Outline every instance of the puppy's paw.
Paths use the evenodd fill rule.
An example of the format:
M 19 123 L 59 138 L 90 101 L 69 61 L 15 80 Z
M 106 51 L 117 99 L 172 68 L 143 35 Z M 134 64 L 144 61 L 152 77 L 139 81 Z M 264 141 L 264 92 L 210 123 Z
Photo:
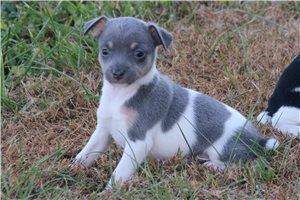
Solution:
M 271 123 L 271 118 L 272 120 L 271 116 L 268 115 L 268 112 L 264 111 L 260 113 L 257 118 L 257 121 L 263 124 L 266 124 Z
M 80 152 L 75 158 L 72 162 L 70 166 L 71 168 L 82 167 L 88 167 L 90 166 L 92 161 L 91 160 L 90 158 L 89 160 L 89 156 L 83 152 Z
M 103 191 L 99 193 L 97 193 L 98 196 L 102 196 L 108 193 L 112 190 L 112 186 L 107 187 L 109 186 L 107 185 Z
M 222 162 L 218 163 L 211 161 L 205 161 L 207 162 L 203 163 L 203 165 L 212 169 L 216 171 L 223 172 L 226 167 L 227 166 L 223 163 Z
M 83 166 L 80 161 L 81 160 L 77 160 L 75 157 L 75 160 L 74 158 L 69 166 L 71 169 L 74 169 L 78 167 L 83 167 Z
M 280 124 L 276 124 L 274 127 L 279 131 L 291 137 L 300 137 L 300 126 L 287 124 L 282 125 Z
M 113 186 L 111 181 L 106 185 L 105 189 L 101 192 L 96 194 L 99 196 L 105 195 L 106 194 L 110 192 L 111 190 L 112 192 L 112 190 L 114 186 Z

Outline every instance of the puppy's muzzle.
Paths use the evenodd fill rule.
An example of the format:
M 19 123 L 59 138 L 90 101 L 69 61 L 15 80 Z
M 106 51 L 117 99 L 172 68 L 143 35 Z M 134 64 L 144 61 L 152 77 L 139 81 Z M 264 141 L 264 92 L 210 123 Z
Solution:
M 121 80 L 124 76 L 125 74 L 125 70 L 121 69 L 114 69 L 112 72 L 113 78 L 117 80 Z

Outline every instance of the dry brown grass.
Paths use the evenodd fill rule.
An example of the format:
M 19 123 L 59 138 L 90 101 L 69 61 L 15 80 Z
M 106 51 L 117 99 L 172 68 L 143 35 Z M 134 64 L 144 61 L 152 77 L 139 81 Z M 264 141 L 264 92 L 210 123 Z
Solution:
M 236 5 L 229 9 L 224 9 L 216 3 L 207 5 L 197 4 L 194 15 L 188 16 L 174 24 L 174 40 L 169 51 L 165 52 L 160 49 L 158 68 L 176 81 L 187 87 L 200 91 L 228 104 L 247 115 L 254 109 L 254 117 L 266 107 L 267 99 L 271 94 L 277 80 L 283 70 L 300 50 L 300 38 L 299 34 L 300 20 L 299 13 L 291 12 L 286 4 L 273 3 L 269 4 L 253 3 L 240 9 Z M 52 187 L 63 187 L 68 186 L 67 194 L 74 198 L 90 198 L 95 197 L 93 191 L 101 191 L 111 174 L 111 165 L 115 167 L 121 155 L 121 150 L 114 146 L 100 158 L 94 167 L 84 170 L 71 171 L 68 166 L 72 159 L 87 141 L 95 126 L 95 114 L 98 102 L 84 99 L 84 90 L 65 79 L 47 75 L 38 78 L 30 77 L 22 84 L 12 92 L 16 95 L 23 95 L 32 100 L 31 108 L 14 116 L 10 113 L 4 113 L 4 121 L 1 132 L 2 174 L 6 174 L 9 185 L 15 185 L 20 184 L 20 176 L 35 163 L 60 148 L 64 151 L 60 157 L 55 155 L 45 162 L 41 167 L 43 172 L 36 181 L 32 198 L 50 180 L 56 179 L 55 171 L 76 177 L 81 180 L 73 183 L 64 180 L 53 183 Z M 168 190 L 171 198 L 182 199 L 190 198 L 205 199 L 244 199 L 248 198 L 261 199 L 299 199 L 300 153 L 300 140 L 296 139 L 292 141 L 269 126 L 259 126 L 262 134 L 278 138 L 283 144 L 272 156 L 269 162 L 272 178 L 266 181 L 257 166 L 250 162 L 243 168 L 230 168 L 223 173 L 213 172 L 199 165 L 196 161 L 186 162 L 179 157 L 163 161 L 149 161 L 150 170 L 156 181 Z M 154 183 L 149 179 L 144 170 L 140 170 L 123 188 L 123 192 L 130 191 L 117 198 L 150 198 L 151 192 L 139 192 L 150 190 Z M 98 68 L 87 74 L 81 74 L 91 91 L 97 91 L 101 76 Z M 100 197 L 109 199 L 121 193 L 115 191 Z M 45 110 L 39 101 L 46 94 L 47 98 Z M 261 11 L 257 17 L 252 14 L 257 10 Z M 194 197 L 189 196 L 189 190 L 194 191 Z M 10 198 L 16 198 L 17 194 L 10 194 Z M 190 186 L 180 184 L 185 182 L 184 177 Z M 55 196 L 54 193 L 46 198 Z M 228 66 L 228 73 L 224 70 Z

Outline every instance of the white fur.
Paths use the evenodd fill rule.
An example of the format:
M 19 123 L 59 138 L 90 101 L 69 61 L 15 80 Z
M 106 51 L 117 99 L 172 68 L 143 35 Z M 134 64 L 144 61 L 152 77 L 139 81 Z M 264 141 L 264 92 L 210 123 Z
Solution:
M 223 171 L 226 167 L 225 163 L 221 162 L 215 163 L 217 162 L 207 161 L 204 163 L 203 164 L 203 165 L 213 169 L 213 170 L 218 171 Z
M 300 87 L 297 87 L 292 90 L 294 92 L 300 92 Z
M 300 109 L 293 107 L 283 106 L 273 115 L 272 120 L 272 126 L 284 133 L 291 136 L 300 136 Z
M 258 116 L 257 119 L 257 121 L 258 121 L 263 124 L 267 124 L 271 123 L 272 119 L 272 117 L 270 117 L 266 111 L 261 112 Z
M 265 148 L 268 150 L 273 150 L 277 149 L 277 147 L 281 144 L 278 142 L 279 141 L 273 138 L 272 138 L 268 139 L 268 140 L 265 145 Z
M 108 148 L 109 144 L 109 133 L 107 128 L 104 123 L 98 123 L 94 132 L 88 142 L 78 155 L 76 157 L 72 165 L 72 167 L 74 167 L 79 164 L 80 164 L 86 167 L 90 166 L 99 156 L 101 152 L 103 152 Z
M 120 184 L 121 185 L 127 180 L 131 177 L 138 167 L 146 158 L 149 152 L 152 147 L 152 141 L 150 137 L 142 141 L 130 142 L 128 139 L 122 156 L 122 157 L 116 168 L 113 173 L 112 177 L 106 187 L 107 189 L 111 188 L 114 183 Z

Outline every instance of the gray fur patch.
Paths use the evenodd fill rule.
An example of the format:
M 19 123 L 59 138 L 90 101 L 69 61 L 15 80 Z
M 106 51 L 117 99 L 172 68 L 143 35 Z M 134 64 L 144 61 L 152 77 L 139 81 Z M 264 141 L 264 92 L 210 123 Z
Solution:
M 165 132 L 172 128 L 176 123 L 186 108 L 188 103 L 188 92 L 180 86 L 176 84 L 174 84 L 171 80 L 164 76 L 156 76 L 150 84 L 141 86 L 137 92 L 130 100 L 126 102 L 126 106 L 131 109 L 135 110 L 138 114 L 136 120 L 133 125 L 128 131 L 129 139 L 133 141 L 138 140 L 143 140 L 147 131 L 152 128 L 155 124 L 162 120 L 162 130 Z
M 225 107 L 225 106 L 213 98 L 206 95 L 199 94 L 194 101 L 194 108 L 195 120 L 196 124 L 195 131 L 197 135 L 198 140 L 193 149 L 194 153 L 198 154 L 204 152 L 204 150 L 208 148 L 215 141 L 222 136 L 224 128 L 225 123 L 231 114 Z
M 169 104 L 172 98 L 172 89 L 169 84 L 158 76 L 157 75 L 150 84 L 141 86 L 137 92 L 130 100 L 126 102 L 126 106 L 136 111 L 138 114 L 137 118 L 133 125 L 128 131 L 129 139 L 133 141 L 139 140 L 143 140 L 147 131 L 153 127 L 167 112 Z
M 243 127 L 239 128 L 236 132 L 235 136 L 232 137 L 224 147 L 222 154 L 220 156 L 220 160 L 224 162 L 231 162 L 235 163 L 239 161 L 239 160 L 243 161 L 255 158 L 258 153 L 262 150 L 265 144 L 268 139 L 267 138 L 263 138 L 257 131 L 255 127 L 253 126 L 251 122 L 249 122 Z
M 180 86 L 176 84 L 173 84 L 173 98 L 167 114 L 163 120 L 162 123 L 162 128 L 163 132 L 166 132 L 172 128 L 174 124 L 178 121 L 180 117 L 184 112 L 187 106 L 189 100 L 188 91 L 184 89 Z

